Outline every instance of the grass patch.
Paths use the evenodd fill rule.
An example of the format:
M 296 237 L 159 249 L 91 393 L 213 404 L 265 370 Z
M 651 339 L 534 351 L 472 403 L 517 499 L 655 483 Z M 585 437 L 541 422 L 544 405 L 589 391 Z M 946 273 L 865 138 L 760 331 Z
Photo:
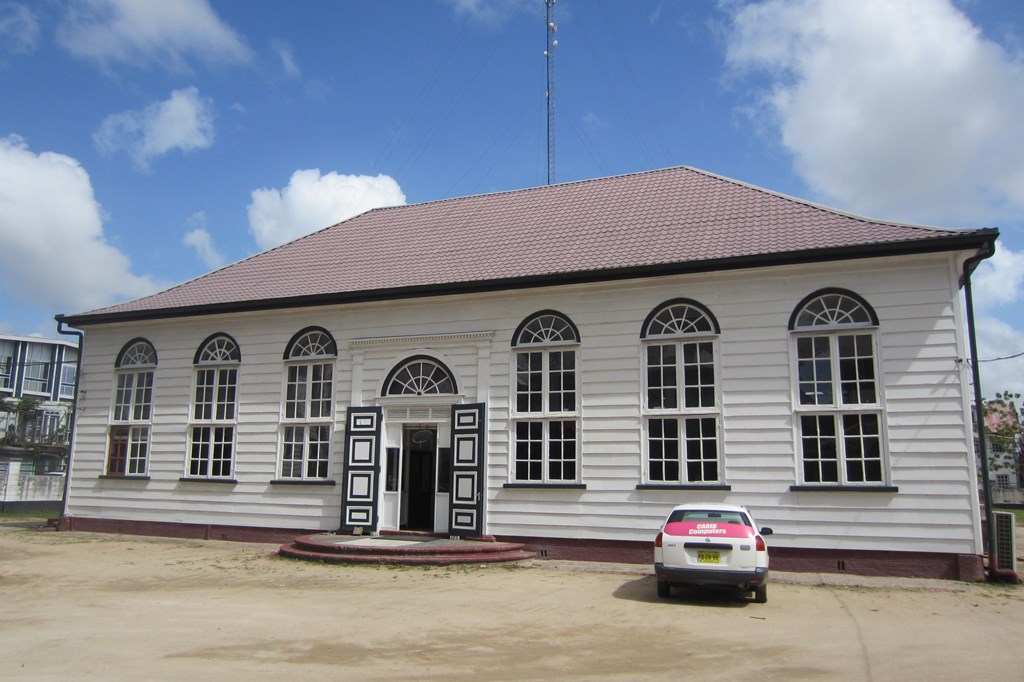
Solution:
M 21 520 L 30 519 L 38 519 L 42 522 L 44 522 L 50 517 L 45 514 L 41 514 L 37 511 L 5 511 L 0 513 L 0 520 L 7 519 Z

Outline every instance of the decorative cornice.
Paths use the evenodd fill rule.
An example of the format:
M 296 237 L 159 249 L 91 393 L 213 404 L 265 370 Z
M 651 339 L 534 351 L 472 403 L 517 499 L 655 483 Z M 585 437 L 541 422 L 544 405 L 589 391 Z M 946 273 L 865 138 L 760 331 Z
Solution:
M 354 348 L 381 345 L 409 344 L 413 345 L 436 344 L 447 344 L 490 341 L 494 336 L 494 331 L 485 331 L 481 332 L 473 332 L 430 335 L 394 336 L 386 337 L 371 337 L 354 339 L 347 342 L 349 346 Z

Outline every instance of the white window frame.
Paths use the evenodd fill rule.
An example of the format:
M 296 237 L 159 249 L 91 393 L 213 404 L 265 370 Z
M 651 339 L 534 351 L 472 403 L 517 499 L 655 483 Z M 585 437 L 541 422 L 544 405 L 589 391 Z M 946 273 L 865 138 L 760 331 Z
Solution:
M 104 470 L 106 476 L 119 477 L 147 476 L 153 418 L 153 400 L 155 383 L 156 357 L 155 351 L 150 343 L 144 340 L 135 340 L 126 345 L 119 355 L 114 374 L 114 388 L 110 414 Z M 123 441 L 124 455 L 117 460 L 123 460 L 123 471 L 111 470 L 112 452 L 115 442 Z
M 197 354 L 193 378 L 184 478 L 206 480 L 233 480 L 237 462 L 238 388 L 241 359 L 239 346 L 233 339 L 225 334 L 216 334 L 205 340 Z M 210 399 L 199 401 L 200 377 L 206 378 L 211 371 L 213 381 L 202 386 L 209 386 Z M 209 405 L 208 414 L 201 414 L 200 405 Z M 230 399 L 222 399 L 226 391 L 230 391 Z M 217 457 L 219 451 L 222 456 L 225 448 L 229 455 Z M 219 462 L 220 470 L 213 474 Z M 196 437 L 202 432 L 202 440 Z M 225 472 L 223 462 L 227 463 Z
M 879 326 L 875 314 L 870 305 L 855 293 L 842 290 L 826 289 L 809 296 L 797 307 L 791 320 L 790 337 L 792 392 L 797 481 L 802 486 L 845 488 L 891 486 L 891 475 L 889 464 L 887 427 L 884 403 L 883 374 L 879 344 Z M 840 355 L 840 337 L 869 336 L 873 377 L 874 401 L 844 403 L 842 393 L 844 378 L 841 368 L 843 359 Z M 828 402 L 803 403 L 801 382 L 799 347 L 801 339 L 827 339 L 830 394 Z M 832 434 L 824 439 L 834 443 L 836 480 L 814 480 L 825 476 L 808 476 L 808 469 L 818 463 L 818 473 L 822 472 L 822 462 L 831 462 L 831 458 L 809 458 L 805 456 L 805 444 L 816 436 L 812 433 L 805 433 L 807 418 L 831 421 Z M 801 311 L 826 296 L 839 296 L 855 302 L 862 310 L 866 319 L 799 325 Z M 856 417 L 862 425 L 864 416 L 874 418 L 878 433 L 866 434 L 877 439 L 878 457 L 856 457 L 849 451 L 847 440 L 856 441 L 861 434 L 846 431 L 846 417 Z M 850 475 L 850 466 L 859 460 L 867 479 L 868 462 L 878 461 L 879 476 L 870 480 L 858 480 Z
M 527 317 L 514 336 L 511 357 L 511 414 L 509 482 L 513 484 L 540 485 L 578 485 L 582 479 L 581 424 L 581 403 L 582 399 L 580 344 L 578 331 L 568 317 L 555 311 L 542 311 Z M 550 409 L 552 393 L 551 381 L 553 376 L 551 368 L 551 354 L 572 352 L 573 410 L 554 410 Z M 541 357 L 539 392 L 541 405 L 539 410 L 519 410 L 519 356 L 536 353 Z M 533 442 L 540 450 L 540 477 L 518 477 L 521 461 L 529 470 L 532 459 L 519 458 L 519 445 Z M 533 323 L 547 317 L 558 318 L 565 326 L 559 337 L 568 330 L 572 340 L 551 337 L 552 329 L 530 329 Z M 569 461 L 574 473 L 571 477 L 552 477 L 552 466 L 566 467 Z M 572 442 L 572 457 L 557 457 L 559 442 Z M 520 428 L 532 429 L 531 424 L 539 425 L 539 438 L 521 437 Z M 561 429 L 570 424 L 573 432 L 568 438 L 556 432 L 555 424 Z M 532 337 L 528 340 L 523 339 L 528 333 Z
M 16 372 L 18 348 L 19 344 L 12 340 L 0 339 L 0 392 L 13 393 L 15 386 L 14 384 Z M 5 355 L 4 352 L 9 352 L 9 355 Z
M 52 390 L 53 347 L 35 343 L 28 343 L 25 352 L 24 370 L 21 381 L 22 393 L 43 397 L 49 397 Z M 43 387 L 39 389 L 30 387 L 30 383 L 41 383 Z
M 720 330 L 714 316 L 700 303 L 686 299 L 676 299 L 662 304 L 653 310 L 646 320 L 641 334 L 640 359 L 644 465 L 643 478 L 647 485 L 719 486 L 725 483 L 721 406 L 721 374 L 719 344 Z M 699 353 L 701 344 L 709 344 L 712 356 L 710 364 L 713 375 L 711 404 L 686 405 L 686 391 L 684 351 L 690 344 L 695 344 Z M 675 375 L 673 384 L 676 394 L 676 406 L 652 406 L 650 396 L 649 351 L 655 347 L 672 347 L 675 354 Z M 694 464 L 703 471 L 709 459 L 700 456 L 690 457 L 690 441 L 695 439 L 687 437 L 687 428 L 692 425 L 701 431 L 698 442 L 708 442 L 707 420 L 713 420 L 712 434 L 715 448 L 714 466 L 717 476 L 713 478 L 690 477 L 690 463 Z M 657 461 L 652 455 L 654 442 L 675 440 L 677 455 L 675 459 L 677 477 L 665 476 L 665 469 L 672 458 L 663 457 Z M 666 311 L 686 308 L 685 318 L 677 317 L 680 323 L 669 329 L 662 325 L 656 330 L 653 323 Z M 653 428 L 653 421 L 675 422 L 675 439 L 659 438 Z M 661 479 L 651 475 L 656 461 L 662 462 L 663 474 Z M 695 324 L 693 320 L 699 318 L 701 323 Z
M 288 347 L 284 362 L 277 470 L 278 481 L 327 481 L 330 477 L 330 463 L 334 430 L 337 368 L 337 346 L 329 332 L 320 328 L 308 328 L 295 335 Z M 329 397 L 313 399 L 314 389 L 317 385 L 328 388 Z M 318 368 L 322 372 L 329 371 L 331 378 L 315 380 L 314 375 Z M 292 374 L 305 369 L 305 378 L 293 380 Z M 292 398 L 292 386 L 303 395 Z M 314 416 L 314 406 L 318 406 L 320 413 Z M 310 458 L 315 451 L 318 457 Z M 322 408 L 326 404 L 326 415 Z
M 77 348 L 69 348 L 65 350 L 59 378 L 59 385 L 58 396 L 63 399 L 74 399 L 75 384 L 77 376 L 79 352 Z

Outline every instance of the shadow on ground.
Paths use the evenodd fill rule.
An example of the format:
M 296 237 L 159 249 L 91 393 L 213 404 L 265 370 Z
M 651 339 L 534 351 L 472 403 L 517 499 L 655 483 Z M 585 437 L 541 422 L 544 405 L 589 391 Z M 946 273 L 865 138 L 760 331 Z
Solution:
M 666 605 L 681 604 L 700 607 L 721 608 L 746 608 L 749 604 L 743 593 L 734 588 L 690 588 L 674 587 L 670 598 L 658 598 L 656 588 L 656 579 L 649 575 L 626 581 L 613 592 L 614 598 L 645 603 L 661 603 Z

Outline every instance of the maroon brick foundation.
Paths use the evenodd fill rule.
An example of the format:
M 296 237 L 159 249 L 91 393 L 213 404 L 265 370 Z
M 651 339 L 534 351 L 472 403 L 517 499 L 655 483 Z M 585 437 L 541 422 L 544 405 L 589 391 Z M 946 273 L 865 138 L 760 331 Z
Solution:
M 984 580 L 985 574 L 981 556 L 938 553 L 855 550 L 832 550 L 773 547 L 770 551 L 772 570 L 795 572 L 844 573 L 869 576 L 895 576 L 974 581 Z M 298 536 L 325 532 L 317 529 L 289 529 L 238 526 L 223 524 L 193 524 L 89 518 L 64 516 L 59 521 L 57 530 L 97 532 L 197 539 L 205 539 L 282 544 L 291 542 Z M 565 539 L 510 536 L 496 536 L 496 541 L 520 543 L 540 558 L 600 562 L 653 564 L 653 542 Z
M 895 576 L 974 581 L 982 581 L 985 577 L 982 556 L 938 553 L 853 550 L 829 550 L 775 547 L 770 549 L 771 570 L 792 572 L 846 573 L 869 576 Z M 498 536 L 499 541 L 522 543 L 541 558 L 585 561 L 653 564 L 653 544 L 646 542 L 556 539 Z
M 292 541 L 297 536 L 322 532 L 315 529 L 286 529 L 263 527 L 252 527 L 216 524 L 193 524 L 92 518 L 65 516 L 59 520 L 57 531 L 77 531 L 196 539 L 281 544 Z

